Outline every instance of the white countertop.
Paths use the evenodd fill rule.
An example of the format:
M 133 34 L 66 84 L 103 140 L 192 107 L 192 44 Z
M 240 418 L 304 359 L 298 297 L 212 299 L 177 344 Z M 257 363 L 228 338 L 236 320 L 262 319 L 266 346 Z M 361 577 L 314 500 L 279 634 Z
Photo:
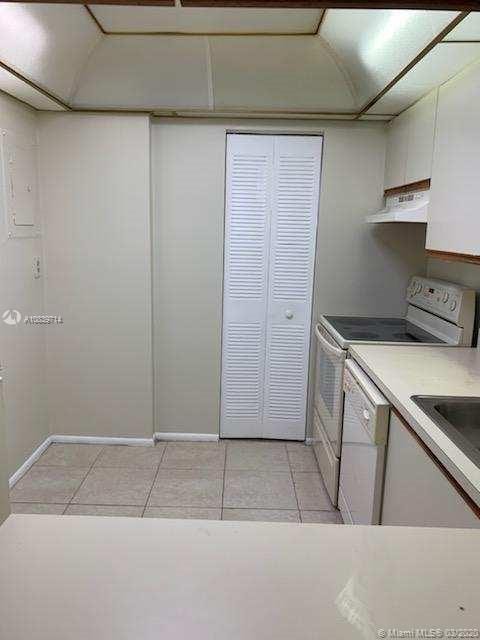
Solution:
M 415 395 L 480 396 L 480 350 L 460 347 L 443 347 L 368 345 L 355 345 L 350 348 L 350 354 L 360 365 L 399 412 L 445 466 L 475 502 L 480 505 L 480 470 L 436 425 L 410 398 Z
M 480 573 L 480 537 L 477 530 L 469 530 L 305 524 L 262 523 L 65 516 L 13 515 L 0 528 L 0 637 L 10 640 L 212 640 L 373 640 L 383 636 L 379 629 L 409 630 L 413 628 L 465 629 L 478 627 L 478 577 Z

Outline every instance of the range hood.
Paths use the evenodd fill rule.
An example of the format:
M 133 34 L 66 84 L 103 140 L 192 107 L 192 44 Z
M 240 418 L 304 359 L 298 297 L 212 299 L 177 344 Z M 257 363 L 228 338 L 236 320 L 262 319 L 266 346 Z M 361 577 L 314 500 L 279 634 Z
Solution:
M 394 195 L 387 197 L 385 208 L 375 214 L 367 216 L 365 220 L 368 223 L 412 222 L 417 223 L 427 223 L 428 218 L 429 190 L 425 190 L 402 194 Z

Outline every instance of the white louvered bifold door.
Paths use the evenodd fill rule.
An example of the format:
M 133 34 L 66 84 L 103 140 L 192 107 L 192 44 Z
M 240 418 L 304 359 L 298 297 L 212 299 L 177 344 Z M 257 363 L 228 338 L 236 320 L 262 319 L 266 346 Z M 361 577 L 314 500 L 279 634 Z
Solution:
M 279 136 L 275 137 L 273 190 L 270 241 L 265 380 L 263 438 L 304 439 L 305 435 L 313 279 L 318 211 L 322 137 Z
M 322 139 L 318 137 L 251 135 L 231 134 L 227 139 L 225 254 L 221 416 L 221 436 L 226 437 L 257 437 L 304 440 L 305 432 L 312 294 Z
M 221 409 L 221 435 L 225 437 L 261 437 L 263 426 L 268 259 L 268 244 L 272 189 L 273 157 L 274 141 L 272 137 L 252 135 L 227 135 L 225 244 Z

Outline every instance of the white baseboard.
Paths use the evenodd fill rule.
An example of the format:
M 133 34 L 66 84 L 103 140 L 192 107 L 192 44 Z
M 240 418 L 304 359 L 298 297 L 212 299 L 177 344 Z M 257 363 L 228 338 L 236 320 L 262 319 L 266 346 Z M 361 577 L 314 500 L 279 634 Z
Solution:
M 40 457 L 44 451 L 48 448 L 52 441 L 50 436 L 43 441 L 19 468 L 9 479 L 9 485 L 10 489 L 20 480 Z
M 85 436 L 76 436 L 55 434 L 46 438 L 9 479 L 9 485 L 10 489 L 20 480 L 40 457 L 50 444 L 55 443 L 79 444 L 125 445 L 146 446 L 154 446 L 154 438 L 105 437 Z
M 87 444 L 116 445 L 148 446 L 153 446 L 154 442 L 153 438 L 144 438 L 114 437 L 84 436 L 66 435 L 56 434 L 51 436 L 51 442 L 56 443 Z
M 219 440 L 218 434 L 206 434 L 188 433 L 166 432 L 154 432 L 154 440 L 159 441 L 180 441 L 203 442 L 215 442 Z

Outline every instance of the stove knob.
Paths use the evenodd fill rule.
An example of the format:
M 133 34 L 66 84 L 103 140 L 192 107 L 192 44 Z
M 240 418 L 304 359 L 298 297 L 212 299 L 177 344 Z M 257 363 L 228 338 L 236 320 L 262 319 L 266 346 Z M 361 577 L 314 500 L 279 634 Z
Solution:
M 443 303 L 447 303 L 449 299 L 449 295 L 448 291 L 445 291 L 443 295 Z
M 455 310 L 457 306 L 457 301 L 455 300 L 453 300 L 450 305 L 450 309 L 452 312 L 455 311 Z
M 423 287 L 421 283 L 417 283 L 416 289 L 416 293 L 420 293 L 421 292 Z

